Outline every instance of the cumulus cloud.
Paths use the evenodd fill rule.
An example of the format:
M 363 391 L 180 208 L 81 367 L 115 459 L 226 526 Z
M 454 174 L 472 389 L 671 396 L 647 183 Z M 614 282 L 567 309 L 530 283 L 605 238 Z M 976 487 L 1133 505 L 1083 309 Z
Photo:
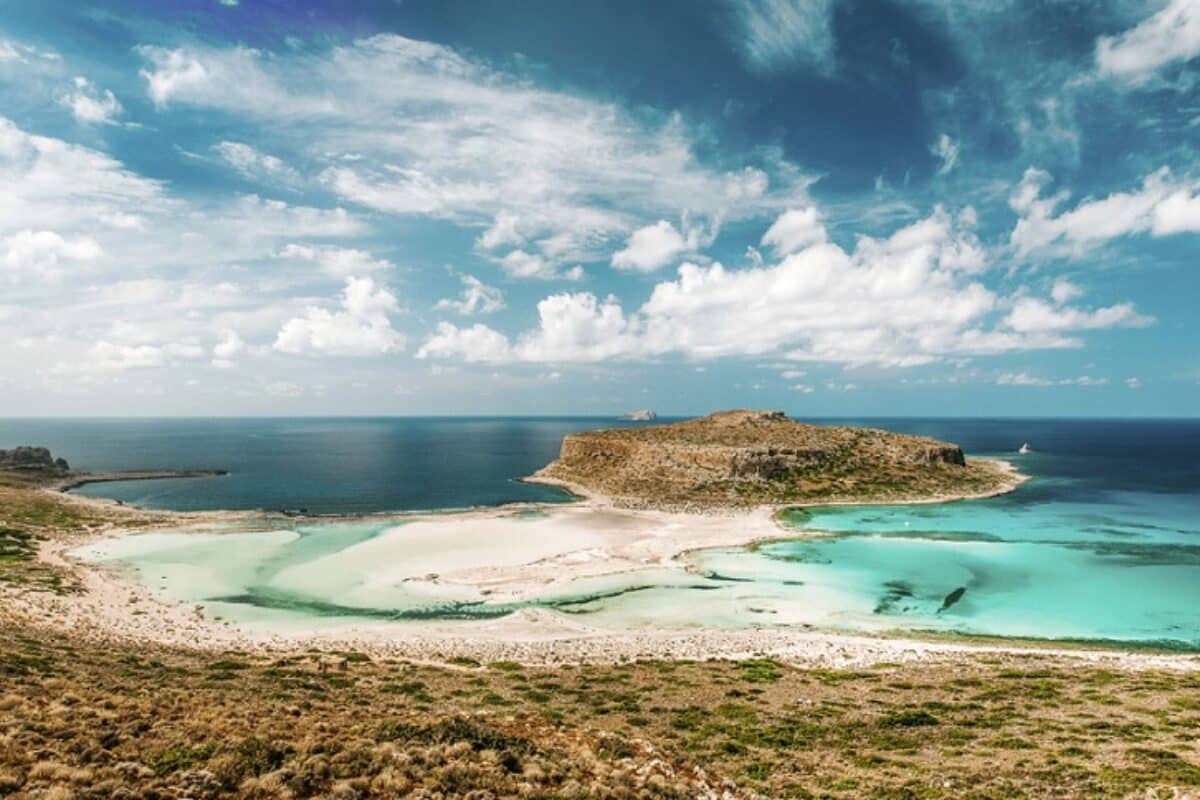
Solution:
M 474 363 L 502 363 L 513 360 L 514 356 L 508 337 L 485 325 L 478 323 L 464 329 L 447 322 L 439 322 L 435 331 L 417 351 L 417 358 L 457 358 Z
M 452 310 L 464 315 L 469 315 L 477 313 L 492 313 L 505 307 L 504 297 L 500 289 L 485 284 L 474 276 L 464 274 L 459 277 L 463 285 L 463 290 L 458 298 L 442 298 L 434 307 L 438 310 Z
M 328 274 L 341 277 L 389 269 L 393 267 L 392 263 L 385 259 L 376 259 L 368 252 L 357 249 L 325 245 L 307 245 L 295 243 L 288 243 L 275 256 L 280 259 L 308 262 L 316 264 Z
M 418 358 L 441 357 L 459 357 L 469 361 L 499 363 L 512 361 L 543 362 L 574 361 L 591 362 L 626 356 L 639 347 L 617 299 L 610 296 L 601 301 L 590 292 L 552 294 L 538 303 L 539 328 L 523 335 L 514 345 L 502 334 L 480 323 L 464 329 L 443 322 L 418 351 Z
M 110 90 L 101 90 L 84 77 L 79 76 L 73 79 L 73 89 L 60 96 L 60 102 L 70 109 L 75 119 L 81 122 L 111 124 L 123 113 L 123 107 Z
M 954 216 L 939 207 L 927 218 L 900 229 L 885 239 L 861 237 L 852 252 L 811 236 L 808 245 L 786 253 L 778 263 L 733 270 L 720 265 L 682 264 L 675 280 L 660 282 L 637 313 L 626 315 L 616 298 L 599 299 L 591 293 L 556 294 L 538 304 L 539 325 L 514 339 L 481 324 L 464 330 L 444 322 L 419 350 L 419 357 L 459 357 L 474 361 L 585 362 L 622 358 L 649 358 L 674 353 L 696 358 L 781 354 L 791 361 L 819 361 L 855 365 L 910 366 L 945 358 L 1081 345 L 1072 332 L 1151 323 L 1127 303 L 1091 310 L 1024 297 L 1009 299 L 998 296 L 975 278 L 986 265 L 982 248 L 969 226 L 972 214 Z M 781 250 L 788 251 L 795 240 L 780 234 Z
M 1043 192 L 1053 179 L 1044 171 L 1032 168 L 1026 172 L 1010 197 L 1010 206 L 1020 215 L 1009 241 L 1020 256 L 1039 253 L 1077 257 L 1110 240 L 1129 235 L 1147 233 L 1158 236 L 1200 231 L 1200 184 L 1177 181 L 1166 167 L 1146 175 L 1139 189 L 1129 192 L 1115 192 L 1101 199 L 1086 199 L 1070 210 L 1056 213 L 1069 196 L 1064 190 L 1045 198 Z
M 662 220 L 632 232 L 624 248 L 614 253 L 610 262 L 616 269 L 644 272 L 654 271 L 668 264 L 683 253 L 696 250 L 702 245 L 702 231 L 698 228 L 687 226 L 685 221 L 683 234 L 668 220 Z
M 316 52 L 268 54 L 248 48 L 140 48 L 149 95 L 158 105 L 184 104 L 227 111 L 276 128 L 291 149 L 328 164 L 319 175 L 324 185 L 344 200 L 388 214 L 431 217 L 480 230 L 477 246 L 515 277 L 561 276 L 572 264 L 602 258 L 649 220 L 680 218 L 686 211 L 709 226 L 717 220 L 746 220 L 802 200 L 809 179 L 774 151 L 756 155 L 755 164 L 719 164 L 697 156 L 696 135 L 677 115 L 631 114 L 617 106 L 566 92 L 540 89 L 523 79 L 467 58 L 451 48 L 392 35 L 378 35 Z
M 67 239 L 53 231 L 27 229 L 0 239 L 0 261 L 11 283 L 33 277 L 45 280 L 55 280 L 61 277 L 61 267 L 68 263 L 83 263 L 97 261 L 103 254 L 103 250 L 93 239 L 86 237 Z
M 1095 53 L 1097 68 L 1102 75 L 1121 79 L 1133 85 L 1144 84 L 1162 68 L 1170 64 L 1189 61 L 1200 54 L 1200 6 L 1193 0 L 1170 0 L 1163 8 L 1134 27 L 1116 36 L 1103 36 L 1098 39 Z
M 389 314 L 400 310 L 395 296 L 385 288 L 377 286 L 371 278 L 348 277 L 343 291 L 340 310 L 333 311 L 315 306 L 308 307 L 303 316 L 289 319 L 279 331 L 273 347 L 282 352 L 315 356 L 326 355 L 366 356 L 385 354 L 401 349 L 405 338 L 392 328 Z
M 803 65 L 811 66 L 824 73 L 832 71 L 835 44 L 832 26 L 832 0 L 731 0 L 728 5 L 736 25 L 721 25 L 733 38 L 733 42 L 746 66 L 752 71 L 765 74 L 785 71 Z

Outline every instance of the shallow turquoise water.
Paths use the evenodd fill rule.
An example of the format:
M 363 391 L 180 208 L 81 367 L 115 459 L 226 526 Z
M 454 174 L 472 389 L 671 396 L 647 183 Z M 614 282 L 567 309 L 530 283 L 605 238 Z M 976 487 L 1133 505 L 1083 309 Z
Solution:
M 789 521 L 810 538 L 773 542 L 759 547 L 708 550 L 688 555 L 690 572 L 657 568 L 574 584 L 534 602 L 601 626 L 815 626 L 861 630 L 940 630 L 984 635 L 1120 641 L 1200 649 L 1200 440 L 1200 421 L 950 421 L 908 420 L 889 426 L 965 442 L 969 453 L 1001 452 L 1001 442 L 1032 441 L 1036 452 L 1016 460 L 1034 479 L 1012 494 L 985 500 L 934 505 L 821 508 L 791 514 Z M 353 564 L 352 570 L 321 571 L 322 560 L 380 536 L 396 524 L 340 522 L 281 531 L 201 537 L 129 537 L 126 554 L 116 550 L 100 555 L 172 599 L 206 603 L 217 614 L 256 626 L 342 624 L 348 619 L 487 618 L 521 607 L 452 593 L 432 599 L 403 585 L 380 587 L 369 574 L 376 564 Z M 396 549 L 392 557 L 402 562 L 443 544 L 426 542 L 415 550 Z M 518 541 L 484 543 L 500 553 Z

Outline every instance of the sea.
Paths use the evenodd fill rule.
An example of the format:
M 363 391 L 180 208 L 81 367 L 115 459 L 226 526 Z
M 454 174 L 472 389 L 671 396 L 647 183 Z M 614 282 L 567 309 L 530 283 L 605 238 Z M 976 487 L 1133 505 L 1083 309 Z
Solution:
M 330 520 L 287 527 L 286 537 L 246 531 L 181 540 L 178 534 L 148 534 L 129 546 L 90 554 L 149 582 L 171 599 L 205 603 L 236 622 L 274 627 L 355 620 L 468 619 L 506 615 L 522 605 L 543 605 L 603 627 L 810 627 L 866 631 L 928 631 L 948 634 L 1101 642 L 1190 650 L 1200 649 L 1200 420 L 1096 419 L 815 419 L 807 421 L 870 426 L 957 442 L 971 455 L 1008 457 L 1031 479 L 1010 494 L 987 499 L 923 505 L 818 507 L 787 512 L 783 520 L 798 536 L 754 547 L 702 550 L 688 555 L 690 571 L 650 569 L 521 604 L 505 605 L 445 598 L 346 606 L 338 594 L 367 576 L 339 575 L 326 586 L 281 585 L 275 578 L 386 533 L 404 521 L 350 520 L 347 515 L 492 506 L 515 502 L 568 503 L 571 496 L 519 480 L 554 458 L 565 433 L 635 423 L 584 417 L 455 418 L 157 419 L 0 419 L 0 446 L 43 444 L 81 470 L 221 468 L 230 474 L 221 477 L 89 484 L 76 491 L 149 508 L 303 510 Z

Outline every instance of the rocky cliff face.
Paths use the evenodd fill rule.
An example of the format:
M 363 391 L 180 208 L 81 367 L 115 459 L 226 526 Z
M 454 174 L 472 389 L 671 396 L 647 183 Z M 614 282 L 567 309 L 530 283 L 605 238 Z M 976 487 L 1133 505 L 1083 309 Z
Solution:
M 728 411 L 677 424 L 581 433 L 565 436 L 559 458 L 536 475 L 572 484 L 583 490 L 608 495 L 627 505 L 672 506 L 712 506 L 840 500 L 916 499 L 944 494 L 972 493 L 998 481 L 994 467 L 968 464 L 960 447 L 926 437 L 910 436 L 875 429 L 810 425 L 790 420 L 780 411 Z

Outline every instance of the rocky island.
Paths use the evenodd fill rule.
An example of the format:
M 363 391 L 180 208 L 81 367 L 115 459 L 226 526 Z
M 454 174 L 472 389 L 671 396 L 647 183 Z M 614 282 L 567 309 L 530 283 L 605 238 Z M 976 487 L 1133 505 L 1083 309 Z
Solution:
M 531 480 L 560 485 L 584 495 L 601 495 L 621 507 L 677 509 L 842 502 L 907 502 L 979 496 L 1010 490 L 1019 479 L 1005 462 L 982 459 L 967 460 L 960 446 L 930 438 L 867 428 L 816 425 L 794 421 L 780 411 L 732 410 L 674 424 L 584 432 L 565 436 L 559 458 L 535 474 Z

